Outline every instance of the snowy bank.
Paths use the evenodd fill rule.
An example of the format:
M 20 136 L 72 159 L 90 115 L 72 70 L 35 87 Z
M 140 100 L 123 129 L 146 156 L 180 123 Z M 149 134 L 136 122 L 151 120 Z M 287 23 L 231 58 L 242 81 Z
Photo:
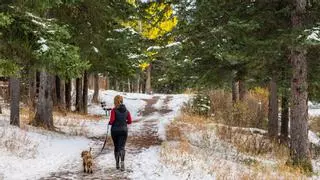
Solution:
M 0 169 L 6 170 L 1 172 L 0 173 L 0 178 L 2 175 L 4 179 L 13 179 L 17 180 L 21 179 L 36 179 L 58 170 L 62 166 L 66 165 L 66 163 L 72 163 L 74 159 L 78 159 L 82 150 L 88 148 L 89 140 L 78 137 L 69 137 L 45 131 L 41 133 L 29 131 L 25 131 L 21 129 L 7 125 L 0 127 L 0 137 L 1 135 L 0 144 Z

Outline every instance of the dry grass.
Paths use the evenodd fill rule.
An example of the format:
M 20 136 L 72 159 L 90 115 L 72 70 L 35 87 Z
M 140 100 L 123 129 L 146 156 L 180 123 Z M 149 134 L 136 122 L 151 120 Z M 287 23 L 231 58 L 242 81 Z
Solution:
M 194 166 L 198 166 L 204 169 L 207 174 L 215 174 L 216 179 L 242 179 L 246 180 L 261 179 L 307 179 L 307 177 L 301 170 L 285 165 L 289 156 L 289 151 L 287 147 L 280 145 L 276 142 L 270 141 L 265 135 L 266 131 L 256 129 L 233 127 L 223 124 L 214 123 L 215 119 L 207 119 L 199 116 L 195 116 L 188 114 L 183 114 L 167 127 L 167 140 L 172 142 L 164 142 L 162 146 L 161 155 L 161 159 L 164 163 L 187 170 L 192 173 Z M 231 149 L 236 148 L 236 153 Z M 196 165 L 191 163 L 196 160 Z M 210 167 L 206 167 L 209 161 Z
M 320 132 L 320 116 L 313 116 L 315 117 L 310 117 L 309 121 L 310 123 L 309 128 L 310 126 L 310 129 L 314 132 Z M 319 135 L 318 133 L 317 135 Z
M 250 131 L 250 129 L 232 128 L 233 127 L 223 126 L 218 126 L 216 129 L 216 133 L 218 137 L 224 141 L 228 142 L 238 149 L 238 151 L 251 155 L 260 156 L 265 155 L 285 162 L 289 157 L 289 149 L 284 145 L 279 144 L 278 142 L 274 142 L 269 139 L 266 135 L 265 133 L 262 133 L 258 131 Z
M 24 158 L 34 158 L 37 153 L 37 148 L 39 144 L 35 142 L 34 142 L 28 137 L 26 132 L 14 127 L 7 127 L 5 128 L 0 128 L 0 148 L 4 149 L 19 157 Z
M 87 136 L 88 134 L 88 130 L 85 125 L 85 121 L 100 121 L 103 117 L 103 115 L 95 115 L 87 114 L 87 115 L 71 112 L 66 112 L 58 110 L 57 110 L 53 112 L 54 124 L 58 129 L 57 130 L 65 133 L 69 135 L 78 136 Z M 28 129 L 27 125 L 34 119 L 35 115 L 35 111 L 30 108 L 26 107 L 22 107 L 20 111 L 20 115 L 21 119 L 20 124 L 22 129 Z
M 180 141 L 184 138 L 181 136 L 183 136 L 179 126 L 177 123 L 172 123 L 167 127 L 166 132 L 166 139 L 169 141 Z
M 210 98 L 211 104 L 211 112 L 208 113 L 212 115 L 210 119 L 214 122 L 226 124 L 231 126 L 246 127 L 255 127 L 265 129 L 267 124 L 268 100 L 268 91 L 263 88 L 255 88 L 247 93 L 245 102 L 238 102 L 234 104 L 232 102 L 231 93 L 227 91 L 221 90 L 216 90 L 208 92 L 207 94 Z M 193 114 L 189 112 L 193 112 L 190 106 L 187 106 L 183 108 L 184 113 Z

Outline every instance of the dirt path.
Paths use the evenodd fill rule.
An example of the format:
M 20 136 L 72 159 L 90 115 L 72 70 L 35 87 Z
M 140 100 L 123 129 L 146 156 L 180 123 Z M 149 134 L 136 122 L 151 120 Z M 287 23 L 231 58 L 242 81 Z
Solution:
M 140 153 L 145 149 L 156 145 L 160 145 L 162 141 L 158 136 L 158 129 L 157 125 L 158 123 L 156 119 L 148 119 L 148 115 L 149 116 L 156 112 L 161 114 L 165 114 L 171 112 L 166 105 L 172 98 L 171 96 L 167 96 L 164 100 L 164 106 L 162 106 L 160 110 L 157 109 L 153 106 L 159 101 L 160 97 L 155 95 L 152 99 L 147 99 L 145 100 L 147 103 L 143 111 L 141 111 L 142 117 L 138 123 L 142 123 L 141 130 L 138 135 L 129 136 L 127 141 L 126 150 L 127 154 L 130 154 L 131 157 Z M 82 172 L 82 168 L 80 168 L 82 162 L 78 162 L 71 166 L 64 168 L 67 169 L 73 169 L 76 171 L 70 171 L 70 170 L 51 173 L 49 177 L 40 178 L 40 180 L 73 180 L 77 179 L 94 180 L 111 180 L 117 179 L 122 180 L 129 179 L 127 174 L 131 172 L 131 167 L 126 167 L 125 173 L 115 169 L 115 167 L 107 168 L 96 167 L 94 174 L 86 174 Z M 115 164 L 113 156 L 113 147 L 111 139 L 109 139 L 103 154 L 102 154 L 95 159 L 96 163 L 102 160 L 105 160 L 101 158 L 107 158 Z M 94 149 L 95 149 L 94 154 L 101 148 L 104 140 L 104 136 L 99 138 L 93 139 Z M 130 159 L 126 158 L 126 161 L 130 161 Z

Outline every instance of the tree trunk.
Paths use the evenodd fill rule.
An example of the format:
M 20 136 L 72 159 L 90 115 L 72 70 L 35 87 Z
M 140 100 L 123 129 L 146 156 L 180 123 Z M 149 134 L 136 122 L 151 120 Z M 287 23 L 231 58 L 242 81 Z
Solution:
M 130 94 L 131 90 L 131 85 L 129 77 L 128 79 L 128 91 Z
M 52 94 L 53 107 L 57 107 L 58 103 L 57 90 L 58 86 L 57 88 L 56 76 L 53 76 L 53 77 L 52 92 L 51 90 Z
M 246 89 L 244 80 L 239 80 L 239 100 L 243 102 L 245 99 L 246 93 Z
M 53 76 L 43 70 L 40 73 L 40 84 L 38 102 L 37 104 L 35 118 L 32 124 L 36 126 L 41 126 L 48 129 L 53 130 L 54 128 L 53 121 L 53 117 L 52 110 L 53 112 L 52 92 Z
M 94 87 L 94 81 L 93 76 L 91 73 L 88 78 L 89 80 L 88 85 L 89 89 L 93 89 Z
M 29 96 L 28 105 L 31 110 L 34 110 L 36 106 L 36 99 L 37 83 L 36 72 L 31 71 L 31 73 L 29 75 L 29 79 L 28 96 Z
M 276 82 L 275 77 L 272 77 L 271 81 L 270 79 L 269 92 L 269 102 L 268 121 L 268 131 L 269 137 L 276 139 L 278 136 L 278 101 L 277 90 L 277 86 Z
M 120 88 L 122 92 L 125 92 L 125 83 L 124 82 L 120 82 Z
M 79 112 L 83 112 L 83 93 L 82 78 L 77 78 L 76 81 L 76 111 Z
M 59 77 L 57 76 L 55 76 L 55 95 L 56 99 L 57 103 L 56 101 L 56 105 L 59 109 L 61 106 L 61 81 Z
M 66 109 L 69 111 L 71 111 L 71 93 L 72 85 L 71 81 L 73 80 L 70 79 L 66 81 L 65 86 L 65 93 L 66 105 Z
M 136 91 L 138 93 L 142 92 L 140 90 L 140 76 L 138 73 L 137 78 Z
M 119 91 L 120 87 L 119 82 L 116 78 L 115 83 L 115 90 L 118 91 Z
M 291 107 L 290 136 L 290 142 L 291 156 L 292 164 L 299 167 L 308 172 L 312 172 L 312 167 L 309 149 L 308 130 L 308 108 L 307 104 L 308 100 L 308 95 L 307 72 L 307 68 L 306 49 L 303 47 L 298 45 L 291 49 L 290 59 L 292 66 L 291 91 Z M 303 19 L 306 12 L 306 0 L 296 0 L 293 2 L 295 8 L 292 12 L 291 21 L 294 28 L 303 28 Z
M 235 80 L 233 80 L 232 83 L 232 101 L 234 105 L 238 100 L 239 98 L 239 83 Z
M 147 74 L 146 85 L 145 90 L 147 94 L 150 94 L 152 90 L 151 85 L 151 67 L 152 69 L 151 63 L 150 63 L 147 69 Z
M 66 98 L 65 94 L 66 96 L 65 89 L 65 81 L 60 79 L 60 94 L 59 105 L 61 109 L 62 107 L 62 110 L 65 110 L 66 108 Z
M 13 125 L 20 127 L 20 113 L 19 109 L 20 95 L 20 82 L 18 78 L 14 77 L 10 77 L 10 124 Z
M 94 90 L 92 102 L 95 103 L 99 103 L 98 99 L 99 95 L 99 77 L 98 73 L 95 73 L 94 76 Z
M 110 87 L 110 81 L 108 73 L 106 73 L 106 85 L 105 90 L 108 90 Z
M 83 83 L 83 113 L 86 114 L 88 113 L 88 75 L 87 71 L 84 72 Z
M 288 132 L 289 114 L 289 103 L 287 90 L 284 90 L 286 91 L 282 94 L 281 103 L 281 141 L 282 143 L 286 143 L 288 139 Z

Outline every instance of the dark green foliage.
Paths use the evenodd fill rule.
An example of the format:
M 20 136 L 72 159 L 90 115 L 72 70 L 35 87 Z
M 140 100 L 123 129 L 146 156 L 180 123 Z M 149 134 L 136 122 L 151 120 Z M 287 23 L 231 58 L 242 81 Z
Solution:
M 209 116 L 211 111 L 211 104 L 210 97 L 204 93 L 199 93 L 192 99 L 188 102 L 187 107 L 188 112 L 191 113 L 198 115 L 207 116 Z

